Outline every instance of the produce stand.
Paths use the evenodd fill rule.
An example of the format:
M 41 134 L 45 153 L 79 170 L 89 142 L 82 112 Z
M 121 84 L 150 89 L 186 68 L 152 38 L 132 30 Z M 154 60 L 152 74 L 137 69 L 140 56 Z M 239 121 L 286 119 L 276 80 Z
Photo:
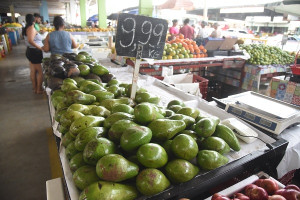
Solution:
M 245 155 L 238 159 L 233 161 L 226 165 L 210 171 L 203 171 L 190 181 L 182 184 L 172 186 L 166 190 L 156 195 L 149 197 L 142 196 L 138 199 L 167 199 L 171 198 L 176 199 L 182 197 L 203 199 L 211 195 L 207 191 L 247 170 L 254 173 L 263 170 L 273 175 L 277 173 L 273 171 L 283 157 L 286 148 L 288 144 L 284 139 L 272 139 L 272 137 L 258 131 L 261 137 L 268 141 L 273 141 L 264 149 L 259 148 L 250 153 Z M 230 115 L 218 108 L 209 106 L 207 102 L 196 97 L 182 92 L 151 77 L 147 76 L 141 76 L 138 84 L 147 88 L 150 93 L 162 93 L 161 101 L 165 106 L 171 98 L 176 99 L 180 99 L 186 103 L 186 105 L 193 107 L 197 107 L 206 112 L 217 116 L 224 119 Z M 53 131 L 56 136 L 57 146 L 59 150 L 64 174 L 64 183 L 70 200 L 77 199 L 73 197 L 76 188 L 72 184 L 72 176 L 70 172 L 67 168 L 68 164 L 64 154 L 64 147 L 60 148 L 59 132 L 57 130 L 57 123 L 53 121 L 54 113 L 53 107 L 49 97 L 50 97 L 51 90 L 47 90 L 49 102 L 49 109 L 51 122 L 53 126 Z M 130 82 L 131 78 L 130 73 L 126 72 L 127 68 L 111 68 L 110 71 L 116 75 L 118 80 L 125 82 Z M 235 154 L 233 154 L 233 159 Z

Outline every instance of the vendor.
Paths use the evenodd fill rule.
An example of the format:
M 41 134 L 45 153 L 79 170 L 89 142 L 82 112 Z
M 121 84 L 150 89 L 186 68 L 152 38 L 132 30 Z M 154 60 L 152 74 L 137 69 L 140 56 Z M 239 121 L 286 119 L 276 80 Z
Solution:
M 76 43 L 72 35 L 68 32 L 64 31 L 64 21 L 60 16 L 56 16 L 53 21 L 53 24 L 55 28 L 55 31 L 48 34 L 44 42 L 44 45 L 43 50 L 46 52 L 51 52 L 51 54 L 55 54 L 72 53 L 72 48 L 77 48 L 78 45 Z

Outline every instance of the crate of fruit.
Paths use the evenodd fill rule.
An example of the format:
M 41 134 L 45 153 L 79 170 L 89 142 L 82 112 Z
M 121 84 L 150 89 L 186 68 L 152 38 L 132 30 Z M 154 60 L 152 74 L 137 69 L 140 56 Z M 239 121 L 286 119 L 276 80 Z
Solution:
M 260 172 L 257 174 L 249 177 L 221 191 L 204 200 L 296 200 L 300 199 L 300 190 L 298 186 L 290 184 L 286 186 L 281 183 L 264 172 Z

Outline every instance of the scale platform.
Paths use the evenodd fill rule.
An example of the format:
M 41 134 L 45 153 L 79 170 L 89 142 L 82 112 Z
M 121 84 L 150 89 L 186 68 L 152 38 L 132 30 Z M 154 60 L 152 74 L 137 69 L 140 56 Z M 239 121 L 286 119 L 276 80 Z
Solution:
M 212 98 L 220 105 L 226 108 L 224 110 L 244 120 L 257 126 L 270 132 L 278 135 L 284 130 L 289 127 L 300 123 L 300 107 L 266 96 L 261 94 L 250 91 L 242 93 L 235 95 L 233 95 L 223 99 Z

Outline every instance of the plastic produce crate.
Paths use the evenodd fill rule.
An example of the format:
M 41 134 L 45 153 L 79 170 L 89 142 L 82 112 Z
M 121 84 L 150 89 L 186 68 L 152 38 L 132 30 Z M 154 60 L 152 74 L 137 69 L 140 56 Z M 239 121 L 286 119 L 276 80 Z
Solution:
M 200 93 L 202 94 L 202 98 L 205 99 L 207 98 L 208 86 L 208 84 L 209 80 L 200 76 L 193 74 L 181 74 L 179 75 L 169 76 L 169 78 L 175 77 L 176 76 L 187 75 L 191 75 L 193 76 L 191 81 L 190 82 L 191 83 L 199 83 L 199 85 Z M 166 78 L 162 76 L 158 76 L 156 75 L 152 77 L 154 77 L 158 79 L 163 81 L 167 79 Z M 182 84 L 189 83 L 185 81 L 183 82 L 179 82 L 175 81 L 174 83 L 170 82 L 166 82 L 172 85 L 175 83 L 180 84 Z

